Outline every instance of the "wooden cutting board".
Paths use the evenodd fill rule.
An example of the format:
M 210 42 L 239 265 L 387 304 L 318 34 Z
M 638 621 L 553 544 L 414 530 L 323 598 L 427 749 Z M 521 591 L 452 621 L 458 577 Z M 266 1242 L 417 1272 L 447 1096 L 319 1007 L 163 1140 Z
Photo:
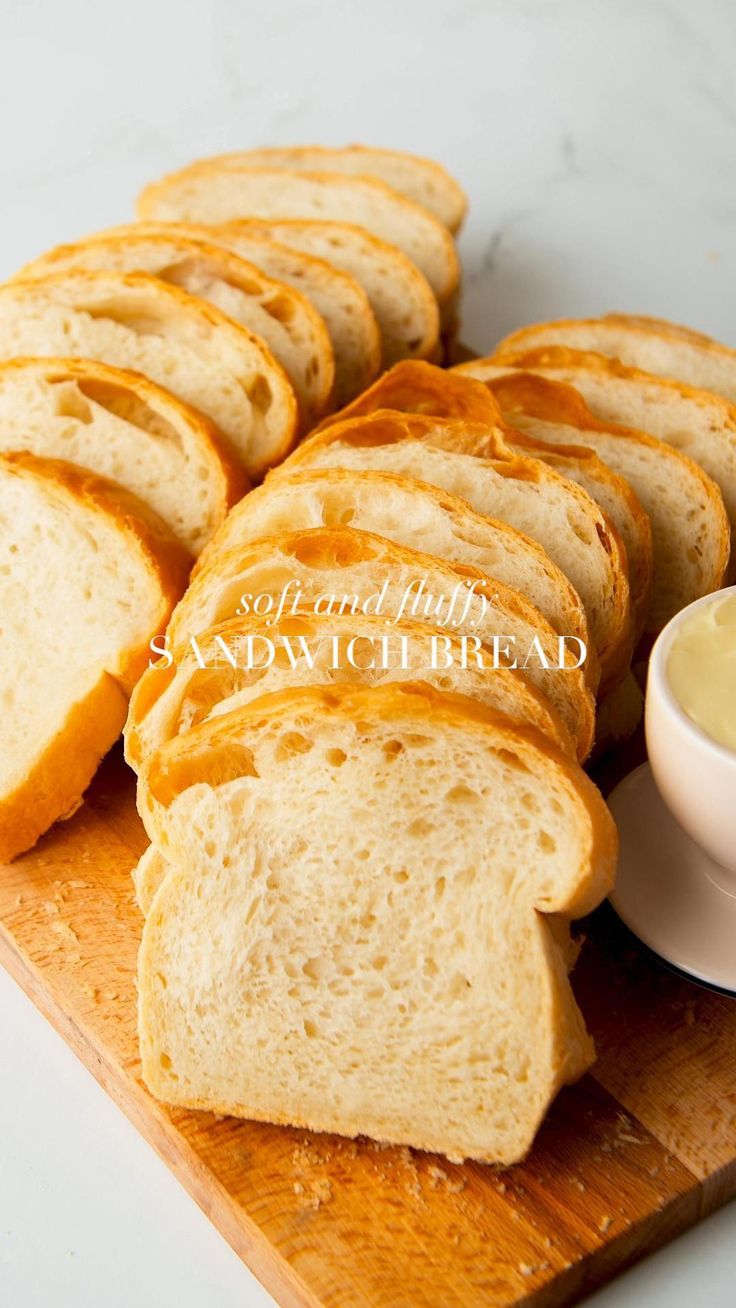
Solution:
M 600 1053 L 593 1073 L 560 1095 L 527 1162 L 504 1174 L 480 1165 L 453 1166 L 440 1158 L 401 1149 L 163 1108 L 149 1097 L 139 1078 L 135 1020 L 135 959 L 141 925 L 128 874 L 146 843 L 134 806 L 132 779 L 116 751 L 105 762 L 84 805 L 70 822 L 57 826 L 33 852 L 0 871 L 0 959 L 180 1179 L 220 1231 L 284 1308 L 492 1308 L 570 1304 L 638 1257 L 664 1243 L 736 1193 L 736 1002 L 693 986 L 644 956 L 607 908 L 593 918 L 573 982 Z

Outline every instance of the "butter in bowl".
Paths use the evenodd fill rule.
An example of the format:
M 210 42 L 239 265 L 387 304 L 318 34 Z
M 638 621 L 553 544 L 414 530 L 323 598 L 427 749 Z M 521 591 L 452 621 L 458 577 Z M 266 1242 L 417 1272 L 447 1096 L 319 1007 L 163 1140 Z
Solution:
M 677 614 L 664 629 L 652 649 L 646 693 L 645 724 L 649 762 L 630 774 L 612 793 L 609 801 L 621 835 L 621 859 L 613 906 L 631 930 L 663 959 L 698 980 L 736 994 L 736 586 L 701 598 Z

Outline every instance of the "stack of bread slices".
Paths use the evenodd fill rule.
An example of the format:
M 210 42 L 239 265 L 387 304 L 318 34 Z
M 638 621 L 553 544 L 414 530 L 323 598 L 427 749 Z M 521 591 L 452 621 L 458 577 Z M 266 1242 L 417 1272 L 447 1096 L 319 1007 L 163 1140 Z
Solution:
M 232 511 L 200 556 L 190 588 L 171 617 L 165 657 L 145 674 L 133 695 L 126 734 L 127 758 L 138 773 L 138 807 L 152 843 L 134 873 L 138 900 L 146 919 L 140 957 L 140 1031 L 144 1076 L 153 1093 L 168 1102 L 383 1139 L 508 1165 L 524 1155 L 555 1091 L 588 1067 L 594 1052 L 567 978 L 576 956 L 568 923 L 600 902 L 612 883 L 616 842 L 611 817 L 581 766 L 599 748 L 632 732 L 641 712 L 640 667 L 653 637 L 676 609 L 723 584 L 729 555 L 736 427 L 726 399 L 591 353 L 546 344 L 515 362 L 512 343 L 496 356 L 444 371 L 427 362 L 402 361 L 315 431 Z M 459 591 L 464 600 L 446 626 L 434 598 Z M 553 657 L 561 636 L 588 652 L 585 659 Z M 701 341 L 702 353 L 736 365 L 736 355 Z M 387 640 L 402 650 L 392 663 L 375 657 Z M 672 328 L 648 326 L 664 342 L 685 338 Z M 506 656 L 477 662 L 467 652 L 479 648 Z M 535 640 L 540 659 L 515 660 Z
M 141 220 L 41 254 L 0 289 L 0 588 L 3 727 L 0 770 L 0 859 L 9 859 L 31 846 L 53 821 L 75 811 L 101 757 L 120 734 L 132 685 L 148 661 L 150 639 L 163 630 L 194 563 L 236 501 L 326 415 L 356 398 L 385 368 L 402 359 L 438 359 L 451 328 L 460 275 L 453 237 L 466 209 L 461 189 L 439 164 L 402 153 L 353 147 L 345 150 L 257 152 L 251 171 L 270 180 L 262 201 L 236 190 L 230 209 L 223 203 L 195 212 L 178 203 L 175 178 L 148 189 L 140 203 Z M 211 160 L 181 174 L 231 176 L 234 161 Z
M 98 722 L 113 738 L 151 633 L 167 628 L 131 697 L 124 740 L 150 845 L 133 875 L 145 922 L 139 962 L 142 1073 L 152 1093 L 169 1103 L 390 1141 L 508 1165 L 523 1157 L 556 1090 L 589 1067 L 594 1051 L 568 979 L 576 955 L 569 922 L 591 911 L 612 887 L 616 829 L 583 764 L 633 731 L 641 714 L 641 667 L 652 639 L 675 610 L 724 583 L 736 497 L 736 354 L 678 327 L 623 317 L 529 328 L 504 341 L 495 355 L 447 371 L 435 365 L 456 330 L 458 266 L 453 237 L 465 211 L 461 191 L 439 166 L 391 151 L 262 149 L 203 161 L 145 189 L 137 223 L 51 252 L 0 291 L 0 349 L 16 340 L 25 354 L 85 356 L 18 363 L 7 368 L 7 427 L 16 453 L 6 457 L 14 495 L 36 495 L 23 550 L 57 551 L 60 600 L 47 610 L 11 559 L 14 636 L 49 644 L 76 608 L 94 633 L 99 588 L 115 589 L 117 646 L 84 663 L 29 730 L 17 676 L 7 687 L 28 794 L 53 797 L 9 852 L 26 847 L 53 817 L 58 748 L 90 760 L 100 753 Z M 60 454 L 86 470 L 63 478 L 65 494 L 99 513 L 113 500 L 146 556 L 146 605 L 121 602 L 144 593 L 88 524 L 86 553 L 61 531 L 69 516 L 56 491 Z M 195 562 L 189 587 L 170 611 L 182 582 L 171 552 Z M 85 786 L 83 766 L 66 787 L 74 804 Z M 33 775 L 45 730 L 52 756 Z M 47 530 L 37 482 L 55 508 Z M 26 445 L 23 430 L 57 435 Z M 64 656 L 80 626 L 66 622 Z

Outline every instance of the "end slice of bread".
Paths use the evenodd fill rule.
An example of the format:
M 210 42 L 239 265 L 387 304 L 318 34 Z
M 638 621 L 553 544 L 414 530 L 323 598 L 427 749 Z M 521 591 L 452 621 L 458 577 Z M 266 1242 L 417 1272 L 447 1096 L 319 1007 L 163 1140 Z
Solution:
M 270 696 L 180 736 L 153 755 L 149 783 L 162 810 L 161 847 L 170 867 L 146 918 L 139 961 L 139 1025 L 144 1079 L 154 1095 L 168 1103 L 436 1150 L 452 1158 L 511 1164 L 525 1155 L 553 1095 L 590 1064 L 594 1051 L 567 979 L 569 951 L 546 915 L 576 916 L 592 909 L 611 889 L 616 853 L 615 827 L 599 794 L 578 767 L 530 728 L 523 729 L 468 699 L 419 687 L 310 687 Z
M 149 660 L 149 642 L 166 624 L 172 607 L 186 584 L 189 559 L 158 520 L 119 488 L 69 464 L 20 453 L 0 455 L 0 703 L 0 861 L 7 861 L 32 846 L 54 821 L 75 811 L 100 759 L 118 737 L 125 719 L 128 695 Z

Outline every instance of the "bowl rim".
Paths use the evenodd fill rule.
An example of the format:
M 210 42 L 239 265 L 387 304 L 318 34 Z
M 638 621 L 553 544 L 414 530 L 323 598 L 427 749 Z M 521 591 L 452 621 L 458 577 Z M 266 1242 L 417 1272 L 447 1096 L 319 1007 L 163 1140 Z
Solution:
M 657 637 L 651 651 L 647 677 L 646 701 L 648 705 L 651 701 L 650 683 L 656 682 L 656 689 L 666 707 L 688 732 L 692 734 L 699 745 L 712 754 L 715 760 L 731 768 L 736 768 L 736 750 L 715 740 L 688 715 L 675 696 L 668 679 L 666 667 L 667 656 L 679 628 L 694 612 L 729 596 L 736 596 L 736 584 L 721 588 L 697 599 L 676 613 L 668 622 Z M 645 723 L 645 730 L 648 745 L 649 730 Z

